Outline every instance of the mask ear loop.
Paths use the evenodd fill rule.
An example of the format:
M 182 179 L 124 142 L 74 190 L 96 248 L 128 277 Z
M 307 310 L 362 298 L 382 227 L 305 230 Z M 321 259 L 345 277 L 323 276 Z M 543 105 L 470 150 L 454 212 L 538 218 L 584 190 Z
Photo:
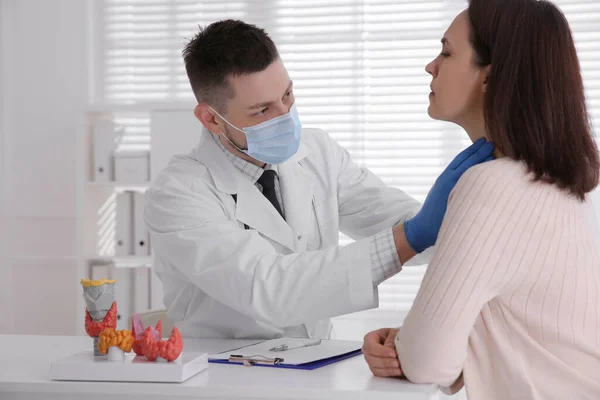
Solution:
M 229 125 L 234 128 L 243 133 L 245 133 L 243 130 L 239 128 L 232 124 L 215 110 L 210 106 L 208 106 L 210 109 L 224 121 Z M 242 153 L 247 154 L 247 150 L 244 150 L 240 148 L 235 144 L 226 136 L 224 132 L 221 132 L 220 135 L 221 135 L 236 149 Z
M 235 144 L 222 132 L 219 134 L 221 135 L 236 149 L 242 153 L 247 154 L 247 150 L 244 150 L 240 148 Z

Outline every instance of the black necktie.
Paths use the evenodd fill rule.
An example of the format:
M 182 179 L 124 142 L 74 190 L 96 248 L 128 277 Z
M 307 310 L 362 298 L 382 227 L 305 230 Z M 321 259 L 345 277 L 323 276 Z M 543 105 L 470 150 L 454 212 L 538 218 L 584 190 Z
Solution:
M 258 183 L 262 186 L 263 190 L 263 194 L 272 204 L 283 218 L 282 210 L 277 198 L 275 187 L 275 178 L 277 177 L 277 173 L 273 170 L 265 170 L 261 176 L 258 180 Z

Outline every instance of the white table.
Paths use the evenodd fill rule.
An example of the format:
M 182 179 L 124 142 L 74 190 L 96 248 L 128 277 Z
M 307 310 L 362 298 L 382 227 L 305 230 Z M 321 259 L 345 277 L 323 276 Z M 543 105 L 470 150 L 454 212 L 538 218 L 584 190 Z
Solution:
M 92 339 L 85 337 L 0 335 L 0 400 L 73 400 L 77 399 L 92 400 L 121 399 L 125 400 L 250 399 L 254 400 L 271 399 L 352 399 L 436 400 L 442 398 L 434 385 L 416 385 L 400 379 L 379 378 L 372 376 L 362 356 L 356 357 L 312 371 L 277 369 L 272 368 L 209 364 L 209 368 L 181 384 L 144 383 L 78 382 L 62 382 L 48 380 L 48 374 L 51 362 L 81 351 L 91 350 Z M 184 343 L 187 351 L 201 351 L 212 354 L 253 343 L 253 341 L 213 340 L 188 340 Z

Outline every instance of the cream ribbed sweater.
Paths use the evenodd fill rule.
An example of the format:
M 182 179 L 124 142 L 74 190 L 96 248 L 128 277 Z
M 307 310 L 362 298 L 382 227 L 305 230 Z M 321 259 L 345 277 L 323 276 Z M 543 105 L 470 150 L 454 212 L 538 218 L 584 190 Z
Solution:
M 437 249 L 412 308 L 396 338 L 396 345 L 403 371 L 411 381 L 458 388 L 462 371 L 468 398 L 472 400 L 523 399 L 600 400 L 600 261 L 597 244 L 596 220 L 590 206 L 552 185 L 532 182 L 523 164 L 505 158 L 473 167 L 461 178 L 450 197 L 447 211 L 437 243 Z

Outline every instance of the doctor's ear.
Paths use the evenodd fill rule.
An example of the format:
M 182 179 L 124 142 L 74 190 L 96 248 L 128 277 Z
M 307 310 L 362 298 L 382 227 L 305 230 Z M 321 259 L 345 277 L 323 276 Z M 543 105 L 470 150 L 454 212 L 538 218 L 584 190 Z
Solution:
M 216 115 L 207 104 L 201 103 L 195 106 L 194 113 L 195 117 L 202 123 L 202 125 L 212 133 L 216 135 L 222 134 L 222 129 L 217 120 Z

